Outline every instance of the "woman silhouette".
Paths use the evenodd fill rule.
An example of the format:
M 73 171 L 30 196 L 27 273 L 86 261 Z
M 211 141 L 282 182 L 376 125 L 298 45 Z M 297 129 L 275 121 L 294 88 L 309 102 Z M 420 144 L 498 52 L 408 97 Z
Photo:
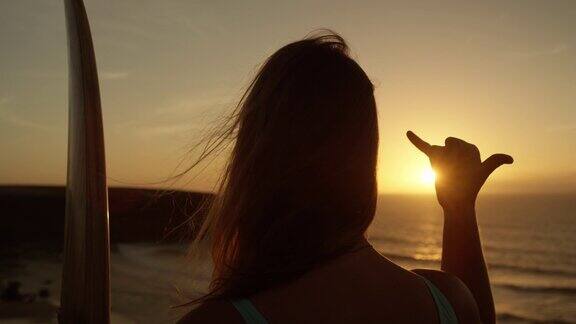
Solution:
M 445 212 L 442 271 L 404 269 L 381 255 L 367 242 L 365 234 L 374 217 L 377 194 L 376 170 L 378 146 L 377 114 L 372 84 L 360 66 L 348 56 L 347 44 L 333 32 L 285 45 L 267 60 L 250 86 L 220 139 L 232 136 L 235 143 L 220 189 L 196 240 L 210 243 L 214 270 L 209 293 L 198 300 L 199 306 L 181 319 L 180 323 L 464 323 L 495 322 L 493 301 L 475 219 L 474 204 L 477 193 L 489 174 L 501 164 L 513 162 L 508 155 L 494 155 L 483 163 L 475 146 L 454 138 L 448 138 L 445 146 L 431 146 L 409 131 L 409 139 L 428 156 L 441 177 L 437 184 L 437 196 Z

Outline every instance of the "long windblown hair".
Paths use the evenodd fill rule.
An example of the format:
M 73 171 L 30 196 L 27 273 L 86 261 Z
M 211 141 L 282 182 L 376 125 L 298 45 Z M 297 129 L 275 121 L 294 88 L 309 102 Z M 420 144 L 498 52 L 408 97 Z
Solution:
M 199 300 L 245 297 L 295 278 L 319 263 L 347 252 L 362 240 L 375 212 L 377 187 L 376 176 L 378 141 L 377 115 L 372 83 L 358 64 L 349 57 L 347 44 L 339 35 L 330 32 L 306 38 L 286 45 L 267 59 L 248 88 L 227 124 L 208 147 L 208 153 L 227 140 L 233 140 L 233 148 L 218 190 L 194 243 L 210 246 L 214 268 L 209 293 Z

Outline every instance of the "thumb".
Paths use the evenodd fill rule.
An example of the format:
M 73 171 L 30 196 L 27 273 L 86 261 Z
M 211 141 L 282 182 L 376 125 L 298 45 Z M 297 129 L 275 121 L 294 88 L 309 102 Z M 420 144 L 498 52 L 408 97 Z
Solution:
M 488 158 L 482 163 L 482 167 L 483 173 L 486 179 L 494 170 L 495 170 L 499 167 L 504 164 L 511 164 L 513 163 L 513 159 L 510 155 L 504 154 L 494 154 Z

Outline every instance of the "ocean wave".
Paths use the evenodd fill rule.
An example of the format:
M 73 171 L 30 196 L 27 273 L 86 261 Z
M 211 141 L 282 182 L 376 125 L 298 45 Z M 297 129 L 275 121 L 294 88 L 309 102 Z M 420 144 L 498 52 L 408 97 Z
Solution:
M 512 247 L 508 246 L 495 245 L 490 243 L 484 243 L 483 247 L 485 251 L 491 251 L 512 253 L 519 254 L 534 254 L 553 253 L 556 257 L 571 258 L 576 257 L 576 254 L 568 250 L 552 250 L 543 248 L 520 246 L 516 246 Z M 382 235 L 370 237 L 370 241 L 377 243 L 398 243 L 409 246 L 419 245 L 425 243 L 420 237 L 406 237 Z
M 509 252 L 520 254 L 534 254 L 553 253 L 557 257 L 572 258 L 576 257 L 576 254 L 569 251 L 544 249 L 533 247 L 508 247 L 493 245 L 487 243 L 482 245 L 485 251 Z
M 422 259 L 414 257 L 415 256 L 397 254 L 391 253 L 382 253 L 384 256 L 390 259 L 397 261 L 419 262 L 428 263 L 439 263 L 438 261 L 434 260 L 426 259 Z
M 530 267 L 494 262 L 488 262 L 488 267 L 491 269 L 495 269 L 510 270 L 527 273 L 538 274 L 542 274 L 558 276 L 567 277 L 576 277 L 576 272 L 567 270 L 559 269 L 548 269 L 536 267 Z M 440 262 L 436 260 L 418 258 L 412 255 L 398 254 L 382 252 L 383 255 L 391 259 L 399 261 L 418 262 L 426 262 L 435 264 Z
M 422 239 L 420 238 L 410 238 L 395 236 L 388 236 L 378 235 L 380 236 L 376 236 L 370 237 L 370 241 L 374 243 L 400 243 L 409 245 L 422 243 Z
M 528 267 L 516 265 L 506 264 L 500 263 L 488 262 L 488 267 L 494 269 L 504 269 L 535 274 L 542 274 L 559 276 L 566 277 L 576 277 L 576 272 L 567 270 L 559 269 L 547 269 L 536 267 Z
M 547 319 L 543 320 L 531 318 L 511 313 L 497 313 L 497 322 L 519 322 L 535 324 L 569 324 L 574 322 L 558 319 Z
M 572 296 L 572 295 L 576 295 L 576 287 L 568 287 L 546 286 L 524 286 L 512 284 L 495 284 L 496 287 L 517 291 L 524 292 L 543 293 L 560 294 Z

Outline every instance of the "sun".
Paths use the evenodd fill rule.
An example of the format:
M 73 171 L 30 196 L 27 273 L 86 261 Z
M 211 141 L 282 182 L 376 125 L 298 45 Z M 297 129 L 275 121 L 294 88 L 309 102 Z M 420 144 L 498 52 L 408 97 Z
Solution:
M 422 183 L 426 184 L 427 185 L 431 185 L 435 183 L 436 175 L 433 169 L 429 167 L 428 167 L 422 171 L 421 178 Z

